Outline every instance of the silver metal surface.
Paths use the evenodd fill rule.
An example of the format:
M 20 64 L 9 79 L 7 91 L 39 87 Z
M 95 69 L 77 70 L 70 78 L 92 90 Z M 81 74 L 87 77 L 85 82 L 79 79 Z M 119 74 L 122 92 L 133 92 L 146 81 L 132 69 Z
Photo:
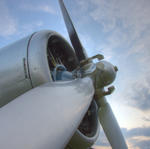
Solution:
M 100 122 L 103 128 L 107 138 L 111 145 L 113 149 L 127 149 L 127 146 L 124 138 L 122 134 L 121 130 L 113 113 L 110 107 L 105 98 L 106 95 L 110 95 L 113 92 L 114 88 L 113 86 L 109 87 L 108 90 L 109 91 L 105 91 L 104 87 L 110 84 L 115 80 L 116 76 L 116 72 L 118 71 L 117 67 L 106 61 L 101 61 L 95 64 L 87 61 L 83 61 L 83 66 L 76 71 L 82 72 L 83 76 L 87 76 L 91 78 L 93 81 L 93 82 L 95 89 L 95 93 L 94 97 L 99 107 L 99 116 Z
M 84 135 L 82 134 L 84 133 L 82 133 L 77 129 L 72 138 L 70 143 L 71 145 L 70 144 L 71 149 L 85 149 L 89 148 L 95 143 L 99 136 L 100 130 L 100 123 L 97 128 L 97 130 L 94 136 L 92 137 L 88 137 Z
M 100 86 L 102 87 L 106 86 L 110 84 L 115 80 L 117 72 L 115 69 L 115 66 L 113 65 L 109 62 L 103 60 L 101 61 L 97 63 L 96 62 L 97 71 L 99 71 L 99 73 L 96 73 L 101 75 L 97 75 L 97 81 L 101 83 L 102 84 L 97 85 L 100 87 Z M 99 77 L 99 81 L 98 79 Z
M 87 149 L 89 148 L 95 143 L 99 136 L 100 130 L 100 124 L 98 118 L 97 112 L 98 108 L 95 102 L 96 101 L 92 101 L 92 118 L 90 118 L 90 120 L 91 124 L 92 124 L 90 128 L 91 130 L 90 136 L 89 134 L 86 134 L 80 131 L 80 129 L 81 125 L 78 129 L 74 134 L 70 142 L 69 143 L 69 147 L 72 149 Z
M 53 82 L 52 81 L 50 70 L 50 64 L 47 59 L 50 39 L 53 35 L 57 38 L 57 41 L 62 40 L 54 44 L 59 44 L 60 51 L 62 46 L 66 48 L 62 50 L 65 54 L 66 63 L 71 67 L 69 71 L 71 71 L 75 69 L 77 65 L 75 64 L 70 65 L 71 62 L 75 61 L 76 58 L 69 48 L 68 43 L 59 35 L 55 32 L 46 30 L 35 33 L 15 43 L 0 50 L 0 107 L 3 106 L 0 110 L 0 148 L 5 149 L 61 149 L 65 147 L 71 138 L 71 141 L 81 143 L 79 148 L 83 147 L 85 148 L 93 144 L 98 136 L 99 131 L 99 127 L 95 127 L 95 133 L 90 137 L 86 136 L 77 129 L 89 107 L 93 97 L 94 92 L 93 83 L 95 88 L 95 94 L 97 98 L 100 109 L 99 112 L 99 118 L 108 139 L 113 149 L 127 149 L 125 142 L 117 122 L 110 107 L 105 100 L 104 96 L 110 92 L 103 92 L 106 94 L 98 94 L 99 90 L 103 90 L 103 87 L 112 83 L 116 76 L 117 67 L 115 67 L 110 63 L 103 61 L 96 64 L 88 65 L 95 56 L 83 62 L 87 57 L 86 53 L 79 39 L 70 17 L 64 5 L 63 0 L 59 0 L 63 15 L 70 38 L 78 59 L 80 63 L 79 68 L 83 68 L 79 72 L 82 77 L 90 76 L 90 78 L 79 79 L 71 81 Z M 63 76 L 69 78 L 70 74 L 67 73 Z M 99 55 L 100 61 L 103 57 Z M 68 60 L 70 55 L 72 60 Z M 42 84 L 44 85 L 37 87 Z M 31 89 L 35 87 L 38 88 Z
M 108 140 L 111 145 L 112 149 L 127 149 L 127 144 L 126 146 L 125 140 L 122 134 L 121 130 L 115 117 L 110 106 L 106 101 L 105 97 L 104 96 L 102 100 L 101 98 L 101 106 L 99 110 L 99 116 L 100 122 L 102 126 Z
M 59 37 L 59 38 L 63 40 L 63 39 L 60 35 L 55 32 L 54 32 L 47 30 L 43 30 L 45 31 L 40 31 L 20 40 L 8 46 L 1 49 L 0 50 L 0 103 L 0 107 L 1 107 L 9 102 L 32 88 L 47 82 L 52 81 L 50 70 L 47 57 L 48 44 L 50 37 L 54 35 Z M 68 54 L 70 51 L 69 50 L 68 48 Z
M 10 45 L 0 49 L 0 107 L 4 105 L 19 95 L 20 95 L 25 92 L 32 88 L 30 81 L 27 65 L 27 47 L 30 39 L 32 35 L 29 36 L 18 41 Z
M 72 54 L 74 54 L 73 50 L 63 37 L 60 37 L 62 36 L 56 33 L 57 32 L 46 30 L 45 30 L 35 33 L 31 39 L 28 49 L 28 63 L 29 71 L 33 87 L 35 87 L 39 85 L 47 82 L 52 81 L 52 79 L 48 62 L 48 57 L 47 59 L 48 53 L 47 51 L 51 49 L 48 48 L 48 45 L 50 41 L 51 37 L 53 37 L 55 36 L 57 40 L 60 40 L 65 45 L 62 45 L 68 47 L 67 52 L 63 54 L 65 55 L 67 53 L 71 58 Z
M 29 71 L 33 87 L 35 87 L 39 85 L 47 82 L 52 80 L 51 78 L 50 69 L 48 65 L 47 54 L 48 47 L 48 43 L 50 36 L 55 34 L 57 33 L 47 30 L 43 30 L 45 31 L 42 31 L 35 33 L 30 42 L 28 49 L 28 63 Z
M 93 98 L 94 90 L 92 82 L 90 78 L 85 78 L 83 79 L 78 79 L 73 81 L 59 82 L 51 82 L 38 87 L 31 90 L 9 103 L 5 106 L 0 109 L 0 147 L 3 149 L 62 149 L 64 148 L 76 130 L 79 125 L 89 106 Z

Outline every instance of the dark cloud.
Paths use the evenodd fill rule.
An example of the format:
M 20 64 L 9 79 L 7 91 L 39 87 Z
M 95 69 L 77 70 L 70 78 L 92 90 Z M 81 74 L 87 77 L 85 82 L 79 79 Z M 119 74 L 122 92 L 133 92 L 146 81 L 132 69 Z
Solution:
M 123 127 L 122 131 L 126 138 L 130 138 L 140 136 L 150 137 L 150 127 L 143 127 L 145 128 L 140 127 L 139 128 L 135 128 L 128 130 L 124 128 Z
M 150 149 L 150 140 L 140 140 L 140 137 L 150 137 L 150 127 L 138 127 L 140 128 L 135 128 L 128 130 L 125 128 L 122 129 L 122 131 L 126 139 L 131 143 L 134 148 L 139 147 L 137 148 L 144 149 Z M 139 137 L 139 139 L 133 138 L 135 137 Z
M 141 140 L 132 139 L 131 141 L 133 146 L 136 148 L 137 147 L 141 149 L 150 149 L 150 140 L 146 140 L 140 141 Z
M 144 78 L 140 80 L 138 80 L 132 85 L 131 90 L 130 99 L 129 103 L 133 106 L 136 107 L 141 110 L 150 110 L 150 78 Z
M 127 140 L 131 143 L 134 148 L 138 147 L 140 149 L 150 149 L 150 140 L 141 140 L 140 141 L 140 137 L 150 137 L 150 127 L 140 127 L 138 128 L 134 128 L 129 130 L 125 128 L 121 128 L 121 130 L 126 139 Z M 105 135 L 103 131 L 101 131 L 100 136 L 100 140 L 96 142 L 96 145 L 98 145 L 102 147 L 110 146 L 109 142 L 107 140 Z M 136 139 L 137 136 L 139 139 Z

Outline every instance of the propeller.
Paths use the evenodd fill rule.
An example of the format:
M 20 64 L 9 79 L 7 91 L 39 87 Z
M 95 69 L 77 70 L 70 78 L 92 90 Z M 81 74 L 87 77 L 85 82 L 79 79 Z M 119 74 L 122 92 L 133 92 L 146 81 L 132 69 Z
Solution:
M 94 92 L 93 84 L 91 79 L 87 77 L 82 79 L 76 79 L 72 81 L 51 82 L 38 87 L 33 89 L 22 95 L 0 109 L 0 147 L 3 149 L 51 149 L 60 149 L 64 148 L 76 130 L 84 116 L 92 100 Z
M 60 5 L 63 16 L 68 32 L 71 42 L 76 54 L 79 61 L 79 62 L 87 58 L 87 54 L 86 54 L 85 50 L 82 45 L 77 34 L 71 19 L 64 5 L 64 4 L 63 0 L 59 0 Z
M 85 51 L 79 39 L 77 34 L 70 17 L 64 5 L 64 4 L 63 0 L 59 0 L 60 5 L 63 15 L 64 19 L 68 32 L 71 41 L 76 53 L 78 59 L 80 63 L 80 65 L 83 64 L 82 68 L 81 68 L 83 73 L 84 70 L 84 74 L 81 76 L 89 76 L 92 78 L 95 88 L 95 94 L 97 90 L 97 84 L 100 84 L 100 87 L 103 91 L 105 86 L 113 82 L 114 80 L 116 75 L 117 67 L 115 67 L 111 64 L 106 62 L 99 62 L 97 66 L 95 66 L 92 62 L 91 64 L 91 59 L 92 59 L 100 57 L 101 60 L 103 58 L 102 55 L 98 55 L 94 57 L 91 58 L 87 58 Z M 99 108 L 99 118 L 100 122 L 109 141 L 113 149 L 127 149 L 127 147 L 126 143 L 116 119 L 113 113 L 109 104 L 107 103 L 105 98 L 103 97 L 106 95 L 107 95 L 111 93 L 111 89 L 110 91 L 106 93 L 103 95 L 99 95 L 96 101 L 100 103 Z M 101 79 L 94 79 L 98 77 Z M 98 70 L 99 68 L 99 71 L 95 71 Z
M 104 87 L 112 83 L 115 78 L 117 68 L 110 64 L 106 62 L 100 62 L 95 65 L 91 60 L 94 58 L 103 59 L 102 55 L 97 55 L 91 58 L 87 58 L 85 51 L 79 39 L 70 17 L 64 5 L 63 0 L 59 0 L 60 5 L 70 38 L 71 41 L 80 64 L 79 71 L 78 69 L 71 74 L 70 71 L 70 76 L 75 74 L 76 77 L 83 77 L 69 81 L 51 82 L 43 85 L 33 89 L 27 92 L 6 105 L 0 109 L 0 147 L 3 149 L 47 149 L 51 148 L 54 149 L 60 149 L 65 147 L 78 127 L 89 107 L 94 95 L 96 101 L 99 106 L 99 118 L 100 122 L 109 141 L 113 149 L 127 149 L 127 147 L 119 126 L 111 109 L 104 96 L 105 96 L 111 93 L 113 88 L 112 88 L 107 92 L 104 91 Z M 103 92 L 96 92 L 101 90 Z M 63 72 L 62 75 L 66 75 Z
M 101 100 L 101 105 L 99 111 L 99 119 L 105 133 L 107 138 L 110 143 L 110 144 L 112 147 L 112 149 L 127 149 L 127 145 L 126 144 L 123 136 L 121 132 L 120 128 L 116 119 L 109 104 L 106 101 L 105 97 L 101 98 L 103 99 L 99 99 Z

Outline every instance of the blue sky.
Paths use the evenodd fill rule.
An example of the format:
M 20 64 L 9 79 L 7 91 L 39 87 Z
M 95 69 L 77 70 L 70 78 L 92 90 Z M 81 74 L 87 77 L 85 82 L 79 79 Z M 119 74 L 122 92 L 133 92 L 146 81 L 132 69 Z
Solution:
M 103 54 L 107 60 L 118 66 L 119 70 L 115 83 L 116 91 L 111 96 L 107 97 L 113 109 L 129 145 L 129 149 L 148 149 L 150 142 L 150 131 L 150 76 L 149 78 L 150 70 L 150 17 L 149 18 L 150 10 L 150 1 L 148 0 L 106 0 L 65 0 L 65 3 L 69 11 L 81 40 L 89 56 L 92 56 L 99 53 Z M 67 32 L 65 27 L 57 0 L 31 0 L 33 1 L 25 0 L 0 0 L 0 47 L 4 46 L 28 35 L 35 31 L 46 29 L 54 30 L 63 35 L 68 40 L 69 40 Z M 102 132 L 102 134 L 96 145 L 100 145 L 104 148 L 109 148 L 106 140 Z

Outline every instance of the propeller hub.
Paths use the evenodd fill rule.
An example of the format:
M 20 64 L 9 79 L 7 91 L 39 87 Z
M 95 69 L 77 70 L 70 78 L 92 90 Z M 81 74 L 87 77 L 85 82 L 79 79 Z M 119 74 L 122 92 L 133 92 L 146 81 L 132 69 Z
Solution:
M 97 72 L 96 77 L 97 82 L 96 80 L 97 87 L 103 87 L 109 85 L 114 81 L 116 77 L 116 73 L 118 70 L 118 68 L 110 63 L 106 61 L 101 61 L 97 63 L 96 64 L 96 68 Z

